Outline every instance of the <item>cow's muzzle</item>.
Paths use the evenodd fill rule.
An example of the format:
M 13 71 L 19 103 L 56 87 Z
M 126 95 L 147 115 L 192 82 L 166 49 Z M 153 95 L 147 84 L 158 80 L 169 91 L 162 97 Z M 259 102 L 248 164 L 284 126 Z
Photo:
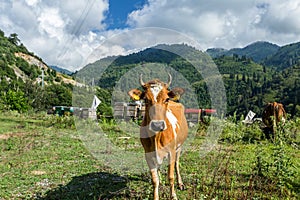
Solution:
M 150 123 L 150 127 L 149 127 L 151 131 L 158 132 L 162 131 L 166 129 L 166 124 L 164 120 L 152 120 Z

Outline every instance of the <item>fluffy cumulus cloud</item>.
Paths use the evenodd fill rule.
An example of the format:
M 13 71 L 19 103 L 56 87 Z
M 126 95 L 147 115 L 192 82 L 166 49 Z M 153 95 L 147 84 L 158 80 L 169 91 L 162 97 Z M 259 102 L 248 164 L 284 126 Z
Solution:
M 163 29 L 170 29 L 186 35 L 198 42 L 204 50 L 211 47 L 220 47 L 227 48 L 240 47 L 259 40 L 269 41 L 281 45 L 300 41 L 300 0 L 228 0 L 224 1 L 218 0 L 148 0 L 145 5 L 128 14 L 127 27 L 108 31 L 105 20 L 109 12 L 109 0 L 63 0 L 0 0 L 0 29 L 7 34 L 16 33 L 27 48 L 42 58 L 48 65 L 56 65 L 73 70 L 83 66 L 91 53 L 94 60 L 109 55 L 125 54 L 159 43 L 165 43 L 177 41 L 182 44 L 181 38 L 176 34 L 169 36 L 170 32 Z M 164 28 L 145 30 L 144 27 L 157 27 Z M 94 50 L 102 44 L 102 49 Z M 107 38 L 113 38 L 106 43 Z M 99 55 L 94 54 L 99 51 Z
M 97 36 L 96 33 L 105 30 L 105 25 L 103 21 L 108 8 L 108 0 L 93 0 L 89 1 L 81 0 L 66 0 L 62 1 L 58 0 L 53 0 L 49 1 L 45 0 L 0 0 L 0 27 L 6 34 L 17 33 L 22 42 L 32 51 L 42 58 L 50 65 L 57 65 L 74 70 L 83 64 L 86 56 L 104 39 L 100 36 Z
M 220 47 L 231 48 L 245 45 L 258 40 L 267 40 L 282 45 L 300 40 L 300 36 L 299 32 L 300 28 L 300 0 L 248 0 L 244 1 L 230 0 L 223 1 L 215 0 L 208 1 L 204 0 L 193 1 L 191 0 L 181 0 L 177 1 L 169 0 L 149 0 L 149 3 L 141 9 L 131 13 L 128 18 L 128 24 L 134 27 L 157 26 L 173 29 L 187 34 L 193 37 L 203 45 L 203 48 L 212 47 Z
M 293 1 L 280 1 L 278 0 L 272 1 L 268 0 L 270 1 L 260 3 L 260 8 L 265 12 L 261 12 L 261 19 L 260 23 L 261 27 L 265 27 L 268 30 L 273 33 L 282 34 L 290 34 L 299 35 L 300 33 L 300 17 L 299 19 L 300 13 L 300 1 L 297 0 Z

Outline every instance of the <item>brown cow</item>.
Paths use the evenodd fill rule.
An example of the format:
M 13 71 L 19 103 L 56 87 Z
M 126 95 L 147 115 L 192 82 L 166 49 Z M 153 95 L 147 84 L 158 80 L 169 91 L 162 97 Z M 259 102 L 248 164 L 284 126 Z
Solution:
M 274 134 L 276 129 L 276 127 L 278 124 L 280 122 L 284 124 L 286 119 L 286 113 L 282 104 L 281 103 L 273 102 L 272 103 L 268 103 L 263 112 L 262 116 L 262 120 L 263 122 L 270 131 Z
M 165 83 L 157 79 L 144 83 L 142 79 L 142 75 L 140 75 L 140 83 L 143 89 L 143 91 L 137 89 L 133 89 L 127 93 L 134 100 L 144 99 L 146 106 L 145 114 L 140 129 L 140 139 L 145 152 L 145 157 L 151 173 L 153 186 L 154 200 L 160 199 L 158 194 L 159 182 L 158 169 L 165 157 L 169 158 L 168 176 L 170 184 L 170 199 L 177 199 L 174 187 L 174 169 L 175 169 L 180 190 L 184 190 L 184 185 L 181 178 L 179 167 L 179 159 L 182 145 L 186 139 L 188 134 L 188 127 L 184 112 L 184 106 L 180 103 L 173 101 L 174 99 L 177 101 L 179 97 L 183 94 L 184 90 L 180 88 L 175 88 L 172 90 L 167 89 L 171 83 L 172 78 L 169 73 L 169 82 Z

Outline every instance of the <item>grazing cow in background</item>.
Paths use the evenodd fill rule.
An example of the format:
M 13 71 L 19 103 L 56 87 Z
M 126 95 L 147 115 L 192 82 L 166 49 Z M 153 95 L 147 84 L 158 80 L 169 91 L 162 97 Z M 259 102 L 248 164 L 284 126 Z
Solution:
M 168 172 L 168 176 L 170 184 L 170 199 L 177 199 L 174 187 L 174 168 L 177 176 L 177 181 L 180 189 L 184 190 L 184 185 L 181 178 L 179 167 L 179 159 L 182 145 L 186 139 L 188 134 L 188 127 L 184 112 L 184 106 L 180 103 L 176 102 L 180 96 L 184 93 L 184 90 L 180 88 L 175 88 L 171 90 L 168 89 L 171 83 L 172 77 L 169 73 L 169 80 L 167 84 L 157 79 L 144 83 L 142 79 L 142 75 L 140 75 L 140 83 L 143 89 L 143 91 L 137 89 L 133 89 L 128 92 L 129 96 L 134 100 L 139 100 L 144 99 L 146 107 L 145 114 L 140 129 L 140 139 L 145 152 L 145 157 L 151 173 L 153 186 L 154 200 L 160 199 L 158 194 L 159 182 L 158 169 L 165 157 L 168 157 L 169 161 Z
M 282 104 L 281 103 L 273 102 L 272 103 L 268 103 L 263 112 L 262 116 L 262 120 L 263 122 L 266 126 L 269 131 L 271 131 L 272 134 L 275 134 L 276 127 L 278 124 L 280 122 L 284 124 L 286 119 L 286 113 Z

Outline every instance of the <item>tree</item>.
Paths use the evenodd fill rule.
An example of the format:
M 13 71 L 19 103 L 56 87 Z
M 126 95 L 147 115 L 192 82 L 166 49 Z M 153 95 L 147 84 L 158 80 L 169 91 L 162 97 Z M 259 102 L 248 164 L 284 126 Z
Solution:
M 12 35 L 11 33 L 8 39 L 11 43 L 17 46 L 19 45 L 20 41 L 20 39 L 19 39 L 17 34 L 16 33 L 12 33 Z
M 0 29 L 0 37 L 4 37 L 5 36 L 4 32 Z
M 52 84 L 54 85 L 50 85 L 45 88 L 45 93 L 46 97 L 45 98 L 46 100 L 45 105 L 46 103 L 45 107 L 59 106 L 68 106 L 72 105 L 72 92 L 67 88 L 61 85 Z
M 246 82 L 246 76 L 244 72 L 242 75 L 242 81 L 245 82 Z
M 112 116 L 113 115 L 112 111 L 111 102 L 111 94 L 110 92 L 106 90 L 101 88 L 97 88 L 96 96 L 100 99 L 101 103 L 98 107 L 97 109 L 97 113 L 98 111 L 100 115 Z

